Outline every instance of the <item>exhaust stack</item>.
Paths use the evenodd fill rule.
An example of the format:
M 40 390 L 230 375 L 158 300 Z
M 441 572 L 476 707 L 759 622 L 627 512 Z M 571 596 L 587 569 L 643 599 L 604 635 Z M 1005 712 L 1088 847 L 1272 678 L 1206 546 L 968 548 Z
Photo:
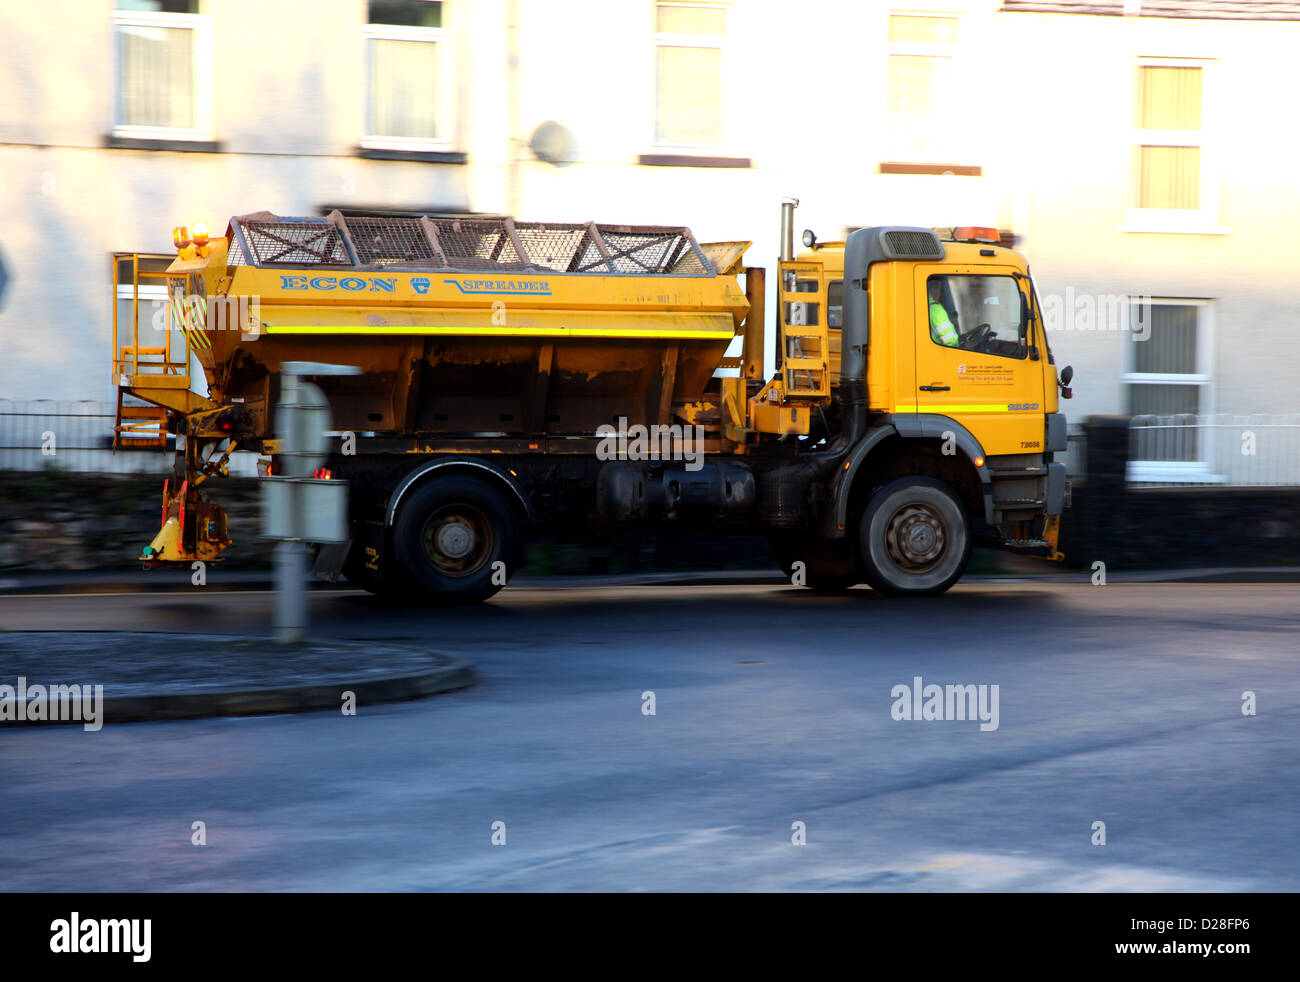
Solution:
M 794 210 L 799 206 L 799 199 L 792 197 L 788 197 L 782 200 L 781 209 L 781 246 L 780 257 L 781 261 L 788 261 L 793 259 L 794 247 Z

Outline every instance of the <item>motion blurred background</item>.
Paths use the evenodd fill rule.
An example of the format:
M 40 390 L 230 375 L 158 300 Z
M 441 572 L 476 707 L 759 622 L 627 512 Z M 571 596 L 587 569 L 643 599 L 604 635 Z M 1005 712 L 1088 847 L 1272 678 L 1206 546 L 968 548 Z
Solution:
M 114 252 L 154 252 L 165 267 L 173 226 L 204 219 L 218 232 L 231 214 L 513 214 L 525 219 L 688 225 L 699 239 L 753 239 L 749 263 L 766 264 L 778 254 L 778 202 L 788 194 L 802 200 L 796 219 L 826 241 L 864 225 L 992 225 L 1030 257 L 1057 364 L 1075 367 L 1070 468 L 1081 488 L 1106 486 L 1106 507 L 1077 496 L 1066 534 L 1117 536 L 1160 515 L 1175 523 L 1216 523 L 1234 561 L 1296 562 L 1296 486 L 1300 485 L 1300 346 L 1292 243 L 1300 202 L 1294 169 L 1300 138 L 1291 120 L 1300 2 L 945 0 L 870 2 L 746 0 L 313 0 L 54 0 L 4 6 L 0 23 L 0 472 L 31 501 L 69 494 L 68 520 L 81 520 L 94 482 L 33 485 L 19 471 L 165 474 L 171 457 L 154 449 L 111 452 L 115 391 L 110 366 L 113 308 L 129 322 L 131 285 L 115 282 Z M 44 562 L 18 539 L 54 533 L 60 521 L 14 508 L 10 494 L 0 566 Z M 1123 431 L 1087 440 L 1085 418 L 1122 415 Z M 56 463 L 40 453 L 40 435 L 56 424 L 63 438 Z M 1174 526 L 1143 553 L 1177 550 Z M 1202 538 L 1198 559 L 1223 560 Z

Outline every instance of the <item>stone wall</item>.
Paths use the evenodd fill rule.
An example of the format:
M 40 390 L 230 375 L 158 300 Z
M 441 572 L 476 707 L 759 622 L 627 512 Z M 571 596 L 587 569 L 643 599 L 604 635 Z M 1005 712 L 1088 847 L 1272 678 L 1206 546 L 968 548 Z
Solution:
M 0 568 L 40 570 L 138 569 L 138 557 L 160 528 L 162 479 L 156 477 L 74 474 L 49 470 L 40 472 L 0 472 Z M 232 568 L 269 565 L 268 542 L 257 537 L 259 517 L 256 481 L 232 479 L 213 483 L 212 499 L 228 511 L 234 542 L 226 554 L 226 564 Z

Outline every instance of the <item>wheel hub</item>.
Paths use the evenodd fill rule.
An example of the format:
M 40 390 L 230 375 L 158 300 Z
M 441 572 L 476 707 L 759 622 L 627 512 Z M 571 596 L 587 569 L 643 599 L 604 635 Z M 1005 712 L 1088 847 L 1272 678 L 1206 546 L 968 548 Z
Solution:
M 474 530 L 460 519 L 454 519 L 439 527 L 435 537 L 435 544 L 438 552 L 452 559 L 461 559 L 468 555 L 474 548 L 475 538 Z
M 429 562 L 443 575 L 458 577 L 472 575 L 478 571 L 490 557 L 495 542 L 490 523 L 480 510 L 468 504 L 456 504 L 444 508 L 431 516 L 425 526 L 422 537 L 424 553 Z
M 913 572 L 923 572 L 934 567 L 943 554 L 947 540 L 946 529 L 942 518 L 926 505 L 910 504 L 899 509 L 889 521 L 886 531 L 886 543 L 891 558 L 901 567 Z

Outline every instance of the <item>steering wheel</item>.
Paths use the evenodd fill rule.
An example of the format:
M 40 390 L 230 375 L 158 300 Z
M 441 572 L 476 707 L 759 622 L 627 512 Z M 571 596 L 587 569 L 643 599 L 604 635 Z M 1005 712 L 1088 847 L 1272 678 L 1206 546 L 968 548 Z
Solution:
M 969 350 L 974 350 L 983 344 L 991 337 L 993 332 L 989 323 L 984 323 L 979 325 L 972 331 L 962 337 L 959 343 L 959 347 Z

